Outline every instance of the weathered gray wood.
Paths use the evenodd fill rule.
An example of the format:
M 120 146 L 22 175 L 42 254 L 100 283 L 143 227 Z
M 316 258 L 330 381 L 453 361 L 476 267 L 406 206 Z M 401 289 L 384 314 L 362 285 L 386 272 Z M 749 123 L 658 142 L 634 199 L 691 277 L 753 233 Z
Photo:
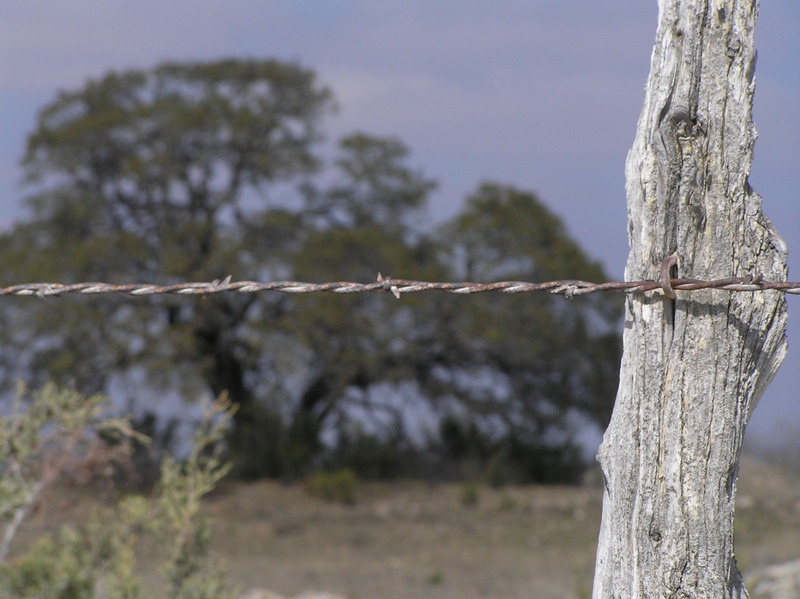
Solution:
M 748 416 L 785 356 L 786 303 L 779 292 L 733 293 L 705 291 L 678 292 L 676 301 L 654 292 L 631 297 L 627 300 L 621 380 L 613 416 L 598 454 L 606 485 L 594 585 L 594 598 L 714 598 L 746 596 L 733 555 L 734 494 L 742 439 Z M 785 246 L 761 210 L 761 201 L 748 184 L 755 134 L 751 116 L 755 59 L 753 33 L 758 3 L 752 0 L 660 0 L 659 23 L 643 110 L 626 166 L 630 252 L 626 270 L 627 280 L 657 279 L 663 258 L 678 253 L 680 277 L 708 278 L 762 274 L 769 279 L 786 280 Z

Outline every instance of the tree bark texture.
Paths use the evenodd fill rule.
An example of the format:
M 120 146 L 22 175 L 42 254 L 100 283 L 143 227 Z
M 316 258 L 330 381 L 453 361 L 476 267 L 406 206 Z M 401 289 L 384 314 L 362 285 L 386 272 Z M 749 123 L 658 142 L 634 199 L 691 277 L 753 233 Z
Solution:
M 785 356 L 786 303 L 780 292 L 730 292 L 702 290 L 677 292 L 674 301 L 664 293 L 635 294 L 627 298 L 621 378 L 613 416 L 597 456 L 606 482 L 594 584 L 594 598 L 713 598 L 746 596 L 733 553 L 734 498 L 740 450 L 747 419 Z M 644 106 L 626 168 L 630 252 L 625 274 L 628 280 L 658 279 L 663 259 L 677 253 L 679 276 L 708 279 L 750 275 L 786 281 L 786 246 L 761 211 L 761 199 L 747 184 L 756 135 L 751 116 L 755 66 L 754 31 L 757 9 L 756 0 L 659 0 L 659 23 Z

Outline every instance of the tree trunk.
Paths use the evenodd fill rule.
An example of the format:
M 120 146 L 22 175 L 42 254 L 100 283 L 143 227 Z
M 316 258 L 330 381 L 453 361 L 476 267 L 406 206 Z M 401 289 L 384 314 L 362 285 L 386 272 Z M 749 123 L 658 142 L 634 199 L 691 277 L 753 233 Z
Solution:
M 674 301 L 665 293 L 634 294 L 627 299 L 621 379 L 612 420 L 598 454 L 606 483 L 593 593 L 594 598 L 714 598 L 747 596 L 733 555 L 734 494 L 742 439 L 748 417 L 785 356 L 786 302 L 779 292 L 678 291 Z M 626 166 L 630 252 L 625 274 L 628 280 L 658 279 L 663 259 L 676 252 L 680 277 L 711 279 L 752 274 L 775 280 L 786 280 L 785 245 L 761 211 L 761 200 L 748 183 L 755 133 L 751 117 L 755 59 L 753 33 L 757 9 L 756 0 L 659 0 L 659 23 L 644 106 Z

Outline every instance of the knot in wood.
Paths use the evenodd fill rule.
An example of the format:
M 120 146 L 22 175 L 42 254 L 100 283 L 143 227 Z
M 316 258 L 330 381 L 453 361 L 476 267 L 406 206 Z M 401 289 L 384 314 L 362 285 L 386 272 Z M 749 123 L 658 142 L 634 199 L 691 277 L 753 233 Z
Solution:
M 649 537 L 652 542 L 657 545 L 661 542 L 663 537 L 662 536 L 661 532 L 657 530 L 651 530 L 649 533 Z

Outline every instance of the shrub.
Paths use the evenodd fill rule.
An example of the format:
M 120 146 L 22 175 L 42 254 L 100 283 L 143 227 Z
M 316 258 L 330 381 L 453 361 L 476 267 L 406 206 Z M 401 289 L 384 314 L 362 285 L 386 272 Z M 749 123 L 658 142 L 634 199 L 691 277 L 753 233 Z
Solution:
M 344 469 L 331 472 L 319 472 L 312 475 L 307 479 L 305 485 L 308 492 L 313 495 L 328 501 L 339 502 L 345 504 L 355 504 L 357 499 L 356 494 L 358 479 L 354 472 L 348 469 Z
M 26 552 L 10 561 L 7 557 L 15 533 L 45 488 L 56 481 L 101 466 L 105 455 L 105 464 L 123 464 L 132 440 L 144 441 L 130 428 L 128 419 L 104 417 L 108 402 L 101 396 L 85 397 L 73 391 L 48 385 L 25 400 L 21 389 L 8 415 L 0 420 L 0 518 L 4 541 L 0 549 L 0 596 L 23 599 L 45 597 L 64 599 L 91 599 L 102 596 L 111 599 L 144 599 L 150 597 L 136 575 L 136 544 L 143 534 L 156 534 L 169 552 L 162 571 L 169 585 L 169 596 L 181 599 L 213 599 L 233 596 L 218 568 L 209 567 L 209 523 L 199 517 L 200 500 L 230 469 L 218 453 L 219 442 L 233 409 L 223 399 L 213 404 L 195 435 L 190 456 L 181 464 L 168 456 L 162 461 L 160 483 L 152 498 L 130 495 L 109 508 L 95 511 L 83 527 L 63 527 L 57 534 L 40 538 Z M 115 469 L 99 468 L 109 476 Z M 97 448 L 105 445 L 109 449 L 104 453 Z
M 468 507 L 476 506 L 479 502 L 480 498 L 480 493 L 479 484 L 475 481 L 467 481 L 461 484 L 460 489 L 459 498 L 462 505 Z

